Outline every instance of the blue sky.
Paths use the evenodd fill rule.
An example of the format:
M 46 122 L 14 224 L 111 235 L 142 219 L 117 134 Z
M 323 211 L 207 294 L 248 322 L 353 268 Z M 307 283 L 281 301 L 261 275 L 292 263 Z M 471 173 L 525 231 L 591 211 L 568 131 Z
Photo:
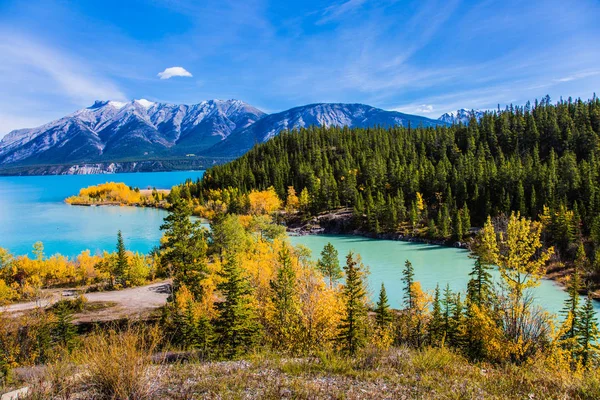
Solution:
M 490 108 L 510 103 L 521 104 L 548 94 L 555 100 L 562 96 L 590 98 L 600 87 L 600 2 L 596 0 L 497 1 L 433 0 L 405 1 L 381 0 L 299 1 L 233 0 L 205 1 L 162 0 L 44 1 L 0 0 L 0 136 L 15 128 L 35 126 L 92 104 L 95 99 L 129 100 L 142 98 L 173 103 L 196 103 L 206 99 L 239 98 L 269 113 L 313 102 L 356 102 L 436 118 L 445 112 L 463 108 Z

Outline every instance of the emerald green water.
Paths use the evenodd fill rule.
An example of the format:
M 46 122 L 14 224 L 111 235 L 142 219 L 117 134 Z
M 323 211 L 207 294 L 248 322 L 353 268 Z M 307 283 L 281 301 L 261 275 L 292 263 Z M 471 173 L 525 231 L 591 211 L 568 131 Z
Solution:
M 77 193 L 80 188 L 109 181 L 124 182 L 130 186 L 168 188 L 189 178 L 194 180 L 202 176 L 203 171 L 184 171 L 182 172 L 66 176 L 19 177 L 0 177 L 0 246 L 8 249 L 15 254 L 25 254 L 29 252 L 33 243 L 39 240 L 44 243 L 46 254 L 58 253 L 73 256 L 86 249 L 96 252 L 115 249 L 117 230 L 122 230 L 128 248 L 135 251 L 147 252 L 157 245 L 161 236 L 159 228 L 166 214 L 163 210 L 128 207 L 90 207 L 70 206 L 64 203 L 64 198 Z M 373 299 L 377 296 L 381 283 L 385 283 L 391 306 L 400 307 L 402 295 L 401 273 L 405 260 L 409 259 L 415 267 L 415 278 L 420 281 L 424 289 L 433 290 L 438 283 L 442 288 L 448 283 L 453 290 L 464 291 L 473 261 L 466 250 L 397 241 L 379 240 L 350 236 L 315 235 L 290 238 L 292 243 L 306 245 L 313 253 L 313 258 L 317 258 L 324 245 L 330 241 L 339 250 L 341 262 L 350 250 L 361 255 L 363 262 L 370 268 L 369 283 Z M 533 291 L 537 302 L 551 312 L 558 312 L 567 294 L 553 282 L 545 280 Z
M 313 258 L 317 259 L 326 243 L 330 242 L 335 246 L 339 253 L 341 265 L 345 262 L 345 257 L 350 250 L 360 255 L 364 264 L 368 267 L 370 271 L 368 281 L 372 299 L 376 300 L 380 289 L 381 283 L 385 284 L 391 307 L 400 307 L 403 293 L 401 279 L 405 261 L 410 260 L 414 267 L 416 280 L 420 281 L 423 289 L 433 292 L 438 283 L 442 289 L 448 284 L 452 290 L 465 292 L 469 278 L 468 274 L 472 268 L 474 260 L 468 257 L 469 251 L 461 249 L 416 243 L 387 240 L 379 240 L 353 236 L 341 235 L 315 235 L 313 236 L 298 236 L 290 238 L 293 244 L 307 246 L 312 252 Z M 551 312 L 558 313 L 561 309 L 567 296 L 566 292 L 557 284 L 549 280 L 542 280 L 539 286 L 532 290 L 532 294 L 535 298 L 535 302 Z M 499 281 L 499 273 L 495 269 L 492 273 L 495 279 Z M 595 302 L 596 311 L 600 311 L 600 304 Z

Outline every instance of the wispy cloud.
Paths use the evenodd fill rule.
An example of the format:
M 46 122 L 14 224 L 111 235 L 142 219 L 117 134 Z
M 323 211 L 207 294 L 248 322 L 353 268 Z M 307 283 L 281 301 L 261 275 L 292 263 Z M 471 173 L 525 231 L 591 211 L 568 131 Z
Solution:
M 331 21 L 338 19 L 346 14 L 356 11 L 362 7 L 368 0 L 346 0 L 330 6 L 329 6 L 324 9 L 322 13 L 322 17 L 317 21 L 317 24 L 324 24 Z
M 68 112 L 72 112 L 74 108 L 89 104 L 97 99 L 105 99 L 122 100 L 127 98 L 114 82 L 95 72 L 93 67 L 73 55 L 12 32 L 0 31 L 0 51 L 3 61 L 0 65 L 0 86 L 4 89 L 0 90 L 0 107 L 4 113 L 0 119 L 0 136 L 11 130 L 40 123 L 40 115 L 59 116 Z M 28 109 L 25 104 L 34 104 L 38 107 L 45 103 L 42 109 Z M 52 108 L 54 112 L 47 112 L 47 108 Z
M 35 74 L 45 74 L 51 81 L 39 90 L 48 89 L 48 86 L 54 86 L 53 90 L 58 90 L 77 100 L 104 99 L 113 99 L 117 100 L 124 99 L 124 95 L 114 83 L 93 73 L 93 68 L 69 54 L 63 53 L 50 47 L 31 40 L 20 37 L 14 34 L 0 33 L 0 52 L 3 56 L 3 70 L 11 70 L 7 77 L 6 74 L 3 79 L 22 79 Z
M 568 82 L 593 76 L 598 75 L 600 74 L 600 70 L 595 70 L 591 71 L 584 71 L 574 74 L 566 76 L 561 78 L 555 79 L 556 82 Z
M 162 80 L 169 79 L 173 77 L 192 77 L 193 75 L 183 67 L 175 66 L 177 67 L 171 67 L 167 68 L 163 71 L 158 73 L 157 76 Z

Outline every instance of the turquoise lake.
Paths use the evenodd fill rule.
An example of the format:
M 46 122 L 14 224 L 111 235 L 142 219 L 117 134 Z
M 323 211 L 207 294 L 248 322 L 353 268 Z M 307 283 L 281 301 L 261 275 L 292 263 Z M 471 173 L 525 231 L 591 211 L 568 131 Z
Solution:
M 120 182 L 143 189 L 155 187 L 159 189 L 165 189 L 189 179 L 195 180 L 202 176 L 203 171 L 185 171 L 177 172 L 63 176 L 13 177 L 0 177 L 0 246 L 8 249 L 15 254 L 25 254 L 29 252 L 33 243 L 41 240 L 44 244 L 46 254 L 59 253 L 72 256 L 86 249 L 96 252 L 115 249 L 117 230 L 122 230 L 128 250 L 147 252 L 158 245 L 161 234 L 159 228 L 166 213 L 162 210 L 130 207 L 91 207 L 71 206 L 64 203 L 65 198 L 78 192 L 80 188 L 111 181 Z M 338 249 L 341 261 L 350 250 L 361 255 L 363 263 L 369 267 L 369 285 L 373 299 L 377 296 L 381 283 L 385 283 L 391 305 L 398 308 L 402 297 L 401 273 L 405 260 L 409 259 L 415 267 L 415 279 L 420 281 L 424 289 L 433 290 L 438 283 L 442 289 L 448 283 L 453 290 L 465 290 L 473 260 L 469 258 L 466 250 L 398 241 L 376 240 L 361 237 L 338 235 L 315 235 L 290 238 L 293 244 L 301 244 L 312 250 L 314 259 L 318 257 L 324 245 L 329 241 Z M 540 286 L 534 290 L 535 301 L 551 312 L 559 312 L 567 294 L 552 281 L 543 280 Z

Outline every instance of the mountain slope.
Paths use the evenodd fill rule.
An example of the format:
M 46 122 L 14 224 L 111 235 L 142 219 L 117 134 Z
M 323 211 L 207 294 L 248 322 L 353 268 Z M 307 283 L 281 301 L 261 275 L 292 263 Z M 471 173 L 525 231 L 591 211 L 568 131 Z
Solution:
M 294 108 L 267 116 L 245 129 L 234 132 L 226 139 L 209 150 L 208 155 L 235 156 L 243 154 L 255 144 L 264 142 L 275 136 L 282 131 L 311 126 L 329 126 L 368 127 L 381 126 L 388 127 L 397 125 L 406 126 L 430 126 L 447 125 L 442 121 L 434 120 L 419 116 L 392 111 L 387 111 L 362 104 L 326 103 L 319 103 Z
M 11 132 L 0 141 L 0 166 L 9 164 L 70 163 L 84 161 L 99 161 L 129 159 L 146 159 L 158 156 L 184 155 L 205 150 L 229 135 L 235 130 L 245 128 L 265 115 L 263 112 L 239 100 L 212 100 L 193 105 L 177 105 L 151 102 L 143 99 L 125 103 L 110 101 L 98 101 L 93 105 L 60 119 L 33 129 L 23 129 Z
M 91 106 L 37 128 L 16 130 L 5 136 L 0 142 L 0 170 L 23 171 L 30 167 L 38 173 L 40 166 L 78 165 L 77 170 L 86 170 L 85 164 L 92 164 L 116 162 L 136 162 L 152 160 L 179 160 L 191 162 L 191 158 L 204 157 L 209 163 L 220 162 L 219 158 L 231 158 L 243 154 L 256 143 L 262 143 L 275 136 L 281 131 L 310 126 L 386 127 L 399 125 L 412 127 L 447 125 L 447 122 L 391 111 L 387 111 L 362 104 L 322 103 L 297 107 L 281 112 L 269 115 L 239 100 L 210 100 L 193 105 L 157 103 L 142 99 L 129 102 L 97 101 Z

